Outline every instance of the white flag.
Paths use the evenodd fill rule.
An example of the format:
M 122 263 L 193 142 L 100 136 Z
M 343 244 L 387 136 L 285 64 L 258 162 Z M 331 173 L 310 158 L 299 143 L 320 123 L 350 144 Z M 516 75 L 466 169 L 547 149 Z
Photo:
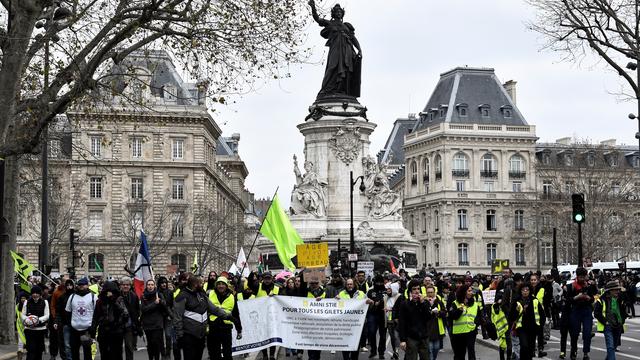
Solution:
M 237 271 L 243 271 L 242 277 L 243 276 L 247 277 L 250 273 L 250 270 L 248 265 L 247 262 L 246 256 L 242 247 L 241 247 L 239 252 L 237 258 L 235 265 L 237 267 Z

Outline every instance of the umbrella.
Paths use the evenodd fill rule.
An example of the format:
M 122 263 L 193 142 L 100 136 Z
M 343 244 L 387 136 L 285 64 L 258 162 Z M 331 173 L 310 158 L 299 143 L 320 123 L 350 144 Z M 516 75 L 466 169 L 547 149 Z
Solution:
M 288 271 L 282 271 L 275 276 L 275 280 L 285 279 L 293 275 L 294 274 Z

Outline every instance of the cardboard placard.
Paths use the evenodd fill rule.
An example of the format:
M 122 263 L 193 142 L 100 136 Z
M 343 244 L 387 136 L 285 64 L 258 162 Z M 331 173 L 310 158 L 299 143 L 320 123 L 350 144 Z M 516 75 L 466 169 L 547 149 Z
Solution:
M 296 246 L 298 268 L 307 267 L 323 267 L 328 265 L 329 261 L 329 254 L 328 245 L 325 241 L 325 243 L 320 243 L 302 244 Z
M 494 259 L 492 262 L 492 266 L 491 270 L 492 274 L 500 274 L 503 270 L 504 269 L 508 269 L 509 267 L 509 260 L 507 259 Z
M 326 280 L 325 268 L 323 267 L 319 267 L 315 268 L 306 268 L 303 273 L 303 280 L 307 283 L 314 281 L 318 281 L 320 283 L 324 283 Z
M 495 298 L 496 290 L 483 290 L 482 293 L 483 299 L 485 304 L 494 304 L 495 300 Z

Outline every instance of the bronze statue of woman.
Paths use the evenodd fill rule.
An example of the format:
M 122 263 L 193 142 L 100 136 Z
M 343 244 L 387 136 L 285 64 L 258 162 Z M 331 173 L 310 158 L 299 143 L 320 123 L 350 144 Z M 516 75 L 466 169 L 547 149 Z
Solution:
M 323 38 L 328 39 L 326 44 L 329 48 L 326 68 L 321 89 L 316 100 L 331 98 L 338 98 L 351 97 L 356 98 L 360 96 L 360 82 L 362 51 L 359 43 L 354 34 L 354 27 L 349 23 L 342 21 L 345 13 L 344 9 L 337 3 L 331 10 L 331 19 L 327 20 L 319 17 L 316 8 L 314 0 L 309 0 L 314 20 L 323 28 L 320 33 Z M 354 50 L 357 49 L 358 53 Z

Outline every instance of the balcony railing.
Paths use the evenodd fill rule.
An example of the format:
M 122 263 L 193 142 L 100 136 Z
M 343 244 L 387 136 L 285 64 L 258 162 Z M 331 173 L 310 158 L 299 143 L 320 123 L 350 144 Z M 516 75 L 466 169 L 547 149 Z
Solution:
M 496 170 L 481 170 L 480 172 L 480 176 L 483 178 L 497 178 L 498 176 L 498 171 Z
M 526 172 L 524 171 L 509 171 L 509 178 L 512 179 L 525 179 L 526 177 Z
M 423 175 L 423 182 L 429 182 L 429 176 L 427 175 Z
M 456 169 L 452 170 L 452 176 L 457 177 L 468 177 L 469 175 L 469 170 L 467 169 Z
M 469 266 L 469 262 L 467 261 L 459 261 L 459 266 Z
M 516 260 L 516 266 L 526 266 L 526 261 L 522 260 Z

